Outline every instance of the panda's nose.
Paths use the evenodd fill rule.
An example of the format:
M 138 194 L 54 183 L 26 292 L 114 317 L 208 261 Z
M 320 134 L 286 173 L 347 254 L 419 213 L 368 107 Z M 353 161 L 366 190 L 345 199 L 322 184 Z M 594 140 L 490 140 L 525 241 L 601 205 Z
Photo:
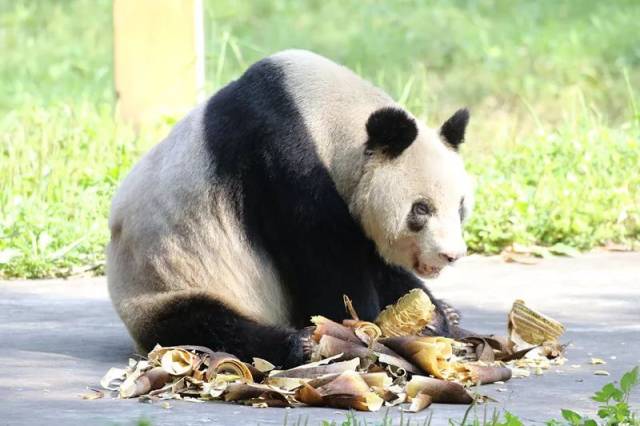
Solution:
M 463 252 L 441 252 L 440 254 L 439 252 L 439 257 L 448 263 L 452 263 L 464 256 L 466 254 Z

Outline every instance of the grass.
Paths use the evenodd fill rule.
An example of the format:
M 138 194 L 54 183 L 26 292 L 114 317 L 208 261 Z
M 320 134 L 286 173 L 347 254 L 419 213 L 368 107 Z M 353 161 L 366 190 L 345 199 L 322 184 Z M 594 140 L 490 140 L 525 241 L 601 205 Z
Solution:
M 434 127 L 459 106 L 469 105 L 474 115 L 463 154 L 478 183 L 477 210 L 466 229 L 470 249 L 494 254 L 513 242 L 547 245 L 562 244 L 586 250 L 609 241 L 632 243 L 640 240 L 640 115 L 637 88 L 640 84 L 640 46 L 633 35 L 640 17 L 638 1 L 531 1 L 517 0 L 360 2 L 352 1 L 267 1 L 241 2 L 220 0 L 206 2 L 207 89 L 211 92 L 237 76 L 252 62 L 281 48 L 296 47 L 312 49 L 349 66 L 382 87 Z M 100 271 L 108 235 L 106 221 L 110 199 L 119 182 L 142 154 L 165 133 L 177 117 L 170 117 L 137 135 L 113 116 L 110 0 L 0 0 L 0 277 L 40 277 L 66 275 L 92 268 Z

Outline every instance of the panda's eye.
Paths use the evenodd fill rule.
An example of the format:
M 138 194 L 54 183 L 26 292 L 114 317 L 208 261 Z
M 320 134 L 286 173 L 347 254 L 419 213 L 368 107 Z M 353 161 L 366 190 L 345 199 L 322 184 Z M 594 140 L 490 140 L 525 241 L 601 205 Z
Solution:
M 425 215 L 429 215 L 432 213 L 432 209 L 430 207 L 427 203 L 422 201 L 417 201 L 419 202 L 414 203 L 412 207 L 412 212 L 413 214 L 422 216 Z

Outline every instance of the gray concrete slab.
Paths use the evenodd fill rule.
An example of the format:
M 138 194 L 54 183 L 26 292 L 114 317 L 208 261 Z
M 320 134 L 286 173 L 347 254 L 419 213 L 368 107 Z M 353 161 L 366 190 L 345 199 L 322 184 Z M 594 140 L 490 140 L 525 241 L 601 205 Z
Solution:
M 295 409 L 254 409 L 232 404 L 171 402 L 171 408 L 120 400 L 105 399 L 89 401 L 78 398 L 87 386 L 96 386 L 100 377 L 110 367 L 124 365 L 134 349 L 126 331 L 109 304 L 104 278 L 0 282 L 0 425 L 41 424 L 131 425 L 144 418 L 156 425 L 175 424 L 298 424 L 318 425 L 323 420 L 342 422 L 346 412 L 323 408 Z M 498 258 L 468 257 L 430 284 L 435 294 L 448 300 L 464 313 L 463 326 L 480 332 L 505 333 L 506 315 L 514 298 L 522 298 L 530 305 L 564 322 L 569 328 L 564 340 L 572 342 L 568 352 L 568 364 L 540 376 L 512 380 L 504 385 L 482 387 L 483 392 L 499 401 L 474 409 L 481 418 L 484 410 L 507 409 L 524 419 L 527 424 L 534 424 L 559 415 L 561 407 L 594 412 L 589 396 L 600 387 L 640 363 L 640 253 L 594 253 L 575 258 L 552 258 L 533 266 L 505 263 Z M 416 425 L 433 415 L 432 425 L 447 424 L 447 418 L 461 419 L 466 407 L 447 405 L 434 405 L 423 413 L 409 416 Z M 358 414 L 373 424 L 384 418 L 382 413 Z M 592 355 L 607 360 L 607 366 L 592 366 L 587 363 Z M 608 377 L 593 375 L 595 369 L 605 369 L 612 374 Z M 397 425 L 401 413 L 394 409 L 388 413 Z M 634 406 L 640 409 L 640 396 L 636 394 L 632 399 Z

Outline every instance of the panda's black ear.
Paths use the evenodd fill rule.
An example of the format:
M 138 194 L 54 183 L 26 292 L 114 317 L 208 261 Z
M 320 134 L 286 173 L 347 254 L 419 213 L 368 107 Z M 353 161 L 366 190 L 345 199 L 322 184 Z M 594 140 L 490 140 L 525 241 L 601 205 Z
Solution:
M 469 120 L 470 115 L 468 109 L 464 108 L 457 111 L 441 126 L 440 133 L 446 143 L 454 149 L 457 150 L 460 144 L 464 142 L 465 133 Z
M 408 115 L 404 110 L 392 107 L 386 107 L 373 112 L 367 120 L 366 127 L 368 138 L 366 145 L 367 151 L 380 152 L 391 158 L 397 157 L 416 139 L 418 131 L 415 120 Z

